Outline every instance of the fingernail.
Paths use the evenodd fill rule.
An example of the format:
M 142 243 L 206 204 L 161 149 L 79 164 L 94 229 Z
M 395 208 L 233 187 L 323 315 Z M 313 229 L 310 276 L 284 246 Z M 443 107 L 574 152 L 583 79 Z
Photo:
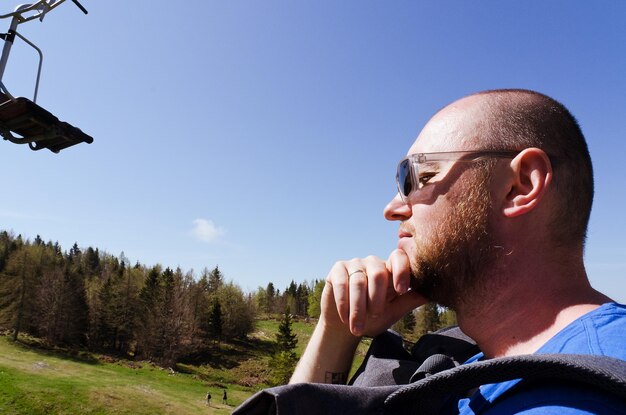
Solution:
M 363 329 L 364 328 L 362 323 L 356 323 L 354 327 L 354 330 L 356 335 L 360 335 L 362 333 Z
M 398 293 L 403 294 L 408 290 L 408 288 L 405 282 L 399 282 L 398 285 L 397 289 Z

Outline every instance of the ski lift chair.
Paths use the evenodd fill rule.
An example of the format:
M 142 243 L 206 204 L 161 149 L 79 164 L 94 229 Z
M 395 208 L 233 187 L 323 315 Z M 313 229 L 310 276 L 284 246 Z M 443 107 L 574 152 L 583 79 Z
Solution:
M 12 17 L 8 32 L 0 35 L 5 42 L 0 59 L 0 134 L 4 139 L 17 144 L 28 144 L 32 150 L 38 150 L 46 148 L 55 153 L 61 150 L 79 143 L 93 143 L 93 138 L 70 124 L 62 121 L 36 103 L 43 56 L 42 51 L 16 31 L 18 25 L 34 19 L 42 21 L 46 13 L 63 3 L 66 0 L 41 0 L 35 3 L 20 5 L 11 13 L 4 15 L 0 15 L 0 18 Z M 2 81 L 11 48 L 16 36 L 23 40 L 37 51 L 40 57 L 33 101 L 23 97 L 15 97 L 10 94 Z M 88 11 L 76 0 L 72 0 L 86 15 Z

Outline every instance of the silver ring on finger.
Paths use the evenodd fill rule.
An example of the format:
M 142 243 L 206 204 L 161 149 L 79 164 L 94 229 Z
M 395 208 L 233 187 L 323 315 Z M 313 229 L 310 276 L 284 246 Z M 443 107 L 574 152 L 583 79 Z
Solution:
M 353 271 L 348 274 L 348 278 L 349 278 L 354 275 L 359 273 L 363 273 L 365 277 L 366 275 L 366 274 L 364 270 L 360 269 Z

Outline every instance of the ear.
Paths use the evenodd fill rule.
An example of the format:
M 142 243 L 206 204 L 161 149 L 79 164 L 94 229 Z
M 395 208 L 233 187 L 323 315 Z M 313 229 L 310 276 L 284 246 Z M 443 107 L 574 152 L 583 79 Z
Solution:
M 509 217 L 516 217 L 527 213 L 534 209 L 539 203 L 542 198 L 546 194 L 552 179 L 553 172 L 550 160 L 548 156 L 543 150 L 536 148 L 527 148 L 521 152 L 511 161 L 510 166 L 511 172 L 509 184 L 510 187 L 504 204 L 503 211 L 504 216 Z

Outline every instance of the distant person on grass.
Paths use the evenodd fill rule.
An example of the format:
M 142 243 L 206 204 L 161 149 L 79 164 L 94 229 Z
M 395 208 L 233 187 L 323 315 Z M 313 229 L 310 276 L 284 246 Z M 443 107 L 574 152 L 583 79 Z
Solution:
M 211 399 L 212 397 L 210 391 L 208 391 L 206 395 L 206 402 L 209 407 L 210 405 Z
M 227 390 L 225 389 L 224 388 L 223 393 L 222 402 L 223 404 L 227 404 Z

